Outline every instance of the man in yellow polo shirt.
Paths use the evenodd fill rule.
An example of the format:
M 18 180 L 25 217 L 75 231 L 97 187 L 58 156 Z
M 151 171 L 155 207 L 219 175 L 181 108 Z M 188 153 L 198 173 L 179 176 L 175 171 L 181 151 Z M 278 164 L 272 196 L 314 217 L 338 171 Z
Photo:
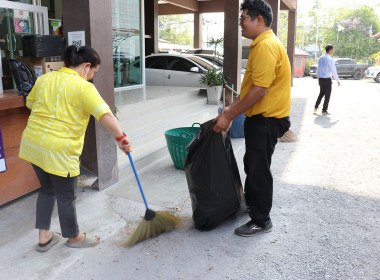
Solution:
M 272 206 L 273 190 L 273 179 L 270 168 L 272 156 L 278 139 L 291 127 L 289 119 L 291 98 L 290 94 L 291 82 L 291 69 L 288 57 L 283 45 L 270 28 L 273 17 L 272 10 L 268 3 L 262 0 L 245 0 L 241 6 L 242 13 L 240 19 L 240 24 L 242 31 L 242 36 L 253 40 L 250 51 L 245 75 L 242 84 L 240 97 L 230 106 L 224 109 L 221 114 L 217 117 L 214 132 L 220 132 L 226 130 L 233 119 L 244 112 L 246 116 L 244 127 L 246 150 L 244 158 L 244 168 L 247 175 L 244 188 L 246 201 L 251 220 L 235 230 L 236 234 L 242 236 L 251 236 L 259 232 L 268 232 L 272 230 L 272 223 L 270 217 L 270 211 Z

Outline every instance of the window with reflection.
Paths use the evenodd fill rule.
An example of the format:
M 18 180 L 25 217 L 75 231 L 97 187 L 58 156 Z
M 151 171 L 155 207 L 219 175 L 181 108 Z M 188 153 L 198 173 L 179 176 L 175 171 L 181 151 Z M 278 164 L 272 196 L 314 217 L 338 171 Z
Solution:
M 302 57 L 300 56 L 296 56 L 295 59 L 295 67 L 298 68 L 302 67 Z
M 142 64 L 140 63 L 141 49 L 141 15 L 140 10 L 141 8 L 139 0 L 112 0 L 112 27 L 113 49 L 114 81 L 115 88 L 142 84 Z
M 167 69 L 167 57 L 165 56 L 156 56 L 152 57 L 148 57 L 146 60 L 146 68 L 157 69 Z

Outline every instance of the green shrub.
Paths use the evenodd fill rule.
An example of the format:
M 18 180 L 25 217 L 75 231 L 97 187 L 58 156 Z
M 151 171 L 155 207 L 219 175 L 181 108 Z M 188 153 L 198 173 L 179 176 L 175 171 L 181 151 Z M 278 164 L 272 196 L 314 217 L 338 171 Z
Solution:
M 308 59 L 310 60 L 306 60 L 305 65 L 305 70 L 304 72 L 307 77 L 309 74 L 310 66 L 314 64 L 314 59 Z
M 200 83 L 205 85 L 209 87 L 212 87 L 226 84 L 227 82 L 227 77 L 221 70 L 213 68 L 214 69 L 209 69 L 201 74 Z

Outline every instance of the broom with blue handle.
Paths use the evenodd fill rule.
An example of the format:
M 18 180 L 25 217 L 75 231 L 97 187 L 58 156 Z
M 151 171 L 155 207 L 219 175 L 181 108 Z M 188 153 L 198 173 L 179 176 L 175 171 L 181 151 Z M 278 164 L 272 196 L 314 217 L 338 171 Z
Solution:
M 180 220 L 176 217 L 167 211 L 158 211 L 156 212 L 150 209 L 149 209 L 142 187 L 134 164 L 130 153 L 127 153 L 137 182 L 146 208 L 146 210 L 144 218 L 132 235 L 129 240 L 121 245 L 131 246 L 143 240 L 155 237 L 161 233 L 172 230 L 176 227 L 180 226 L 181 224 Z

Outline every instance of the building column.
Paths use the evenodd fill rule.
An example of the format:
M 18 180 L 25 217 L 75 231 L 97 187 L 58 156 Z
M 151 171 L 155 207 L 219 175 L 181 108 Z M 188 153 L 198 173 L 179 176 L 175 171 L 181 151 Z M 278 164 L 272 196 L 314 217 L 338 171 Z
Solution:
M 147 55 L 154 54 L 159 52 L 158 45 L 158 1 L 156 0 L 144 0 L 144 4 L 145 36 L 145 55 Z
M 271 7 L 272 7 L 273 17 L 273 21 L 271 27 L 273 31 L 276 35 L 278 35 L 279 25 L 279 18 L 280 4 L 280 0 L 266 0 Z
M 198 48 L 202 48 L 203 44 L 203 36 L 202 32 L 203 26 L 203 19 L 202 14 L 201 14 L 198 12 L 194 12 L 194 42 L 193 46 L 195 49 Z
M 240 93 L 241 79 L 241 71 L 242 49 L 242 42 L 241 29 L 239 25 L 240 13 L 240 0 L 224 0 L 224 57 L 223 68 L 224 74 L 229 77 L 228 83 L 229 85 L 234 84 L 236 90 Z
M 296 11 L 294 10 L 289 10 L 288 15 L 288 29 L 287 48 L 287 52 L 289 59 L 291 67 L 292 73 L 292 84 L 293 86 L 294 69 L 294 65 L 295 55 L 294 57 L 295 52 L 295 48 L 296 28 Z
M 114 95 L 113 63 L 112 26 L 112 17 L 111 0 L 66 0 L 62 2 L 62 8 L 64 20 L 64 34 L 67 41 L 67 33 L 73 31 L 85 31 L 85 41 L 87 46 L 90 46 L 97 51 L 101 59 L 101 66 L 94 78 L 94 84 L 103 98 L 113 111 L 115 106 Z M 81 165 L 97 175 L 98 179 L 93 187 L 101 190 L 117 182 L 118 178 L 117 149 L 116 142 L 112 135 L 97 121 L 91 116 L 89 124 L 86 133 L 84 147 L 81 159 Z

